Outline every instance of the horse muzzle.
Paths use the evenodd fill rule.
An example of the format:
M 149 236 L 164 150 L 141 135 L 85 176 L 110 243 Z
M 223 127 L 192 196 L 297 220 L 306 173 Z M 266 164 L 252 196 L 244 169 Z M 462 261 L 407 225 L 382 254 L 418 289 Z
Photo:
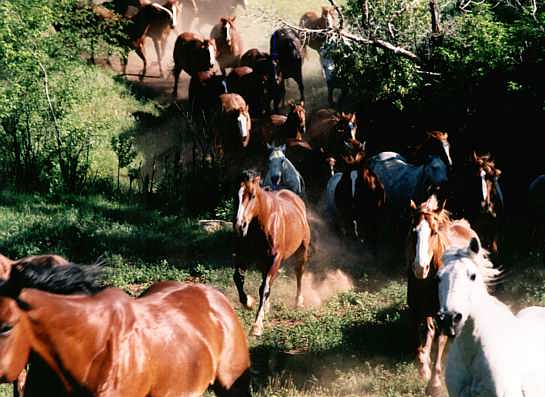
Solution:
M 241 221 L 243 222 L 237 222 L 235 225 L 235 230 L 239 236 L 244 237 L 247 235 L 248 230 L 249 226 L 249 222 L 245 221 Z
M 428 274 L 429 274 L 430 266 L 429 264 L 425 266 L 414 264 L 413 265 L 413 272 L 416 278 L 419 279 L 423 279 L 427 278 Z
M 462 315 L 460 313 L 452 311 L 446 311 L 440 310 L 436 316 L 436 320 L 441 331 L 446 335 L 452 338 L 456 337 L 459 332 L 459 325 L 462 319 Z

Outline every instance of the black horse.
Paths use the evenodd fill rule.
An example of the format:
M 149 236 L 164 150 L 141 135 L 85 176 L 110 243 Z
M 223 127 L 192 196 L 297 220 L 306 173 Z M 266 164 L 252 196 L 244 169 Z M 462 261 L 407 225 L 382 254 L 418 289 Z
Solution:
M 275 31 L 272 35 L 270 41 L 270 53 L 274 61 L 278 65 L 280 92 L 279 98 L 275 98 L 274 105 L 275 112 L 278 113 L 278 107 L 280 98 L 284 104 L 285 98 L 285 80 L 292 77 L 297 83 L 300 93 L 300 100 L 304 102 L 304 88 L 302 74 L 303 48 L 301 41 L 295 32 L 290 29 L 282 28 Z

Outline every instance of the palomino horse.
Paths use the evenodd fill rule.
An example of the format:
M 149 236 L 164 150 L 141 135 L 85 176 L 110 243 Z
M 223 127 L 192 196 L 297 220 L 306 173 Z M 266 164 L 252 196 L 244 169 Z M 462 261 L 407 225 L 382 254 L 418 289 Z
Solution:
M 244 276 L 249 262 L 256 262 L 262 271 L 262 283 L 259 291 L 260 295 L 259 306 L 254 324 L 252 328 L 252 334 L 258 336 L 263 333 L 263 320 L 269 305 L 269 298 L 271 287 L 284 261 L 294 255 L 297 260 L 296 268 L 297 288 L 296 305 L 300 308 L 303 304 L 303 297 L 301 291 L 304 267 L 309 258 L 310 230 L 304 202 L 293 192 L 286 190 L 272 192 L 264 190 L 260 185 L 260 178 L 255 172 L 246 170 L 242 174 L 238 197 L 236 216 L 234 228 L 238 236 L 234 253 L 235 265 L 234 280 L 241 304 L 248 308 L 253 308 L 253 299 L 244 292 Z
M 490 154 L 477 155 L 474 151 L 465 169 L 457 170 L 454 192 L 452 202 L 457 213 L 467 219 L 476 229 L 481 239 L 483 246 L 493 254 L 498 254 L 499 233 L 503 217 L 504 202 L 502 190 L 499 183 L 501 172 L 496 166 Z
M 433 194 L 429 199 L 418 206 L 411 202 L 412 212 L 412 226 L 407 237 L 406 254 L 408 274 L 407 301 L 412 320 L 413 334 L 416 338 L 417 352 L 417 359 L 421 378 L 429 382 L 427 392 L 431 394 L 441 387 L 442 358 L 448 338 L 443 334 L 439 334 L 437 342 L 437 352 L 435 363 L 431 370 L 431 351 L 436 337 L 435 315 L 439 309 L 436 274 L 442 266 L 442 256 L 446 248 L 466 246 L 472 238 L 478 238 L 476 233 L 466 220 L 451 220 L 448 212 L 444 208 L 444 204 L 439 206 L 436 198 Z
M 314 11 L 309 11 L 302 15 L 300 19 L 299 25 L 301 28 L 314 30 L 329 29 L 333 27 L 335 22 L 335 9 L 330 6 L 322 6 L 321 17 Z M 327 38 L 325 34 L 312 32 L 310 33 L 305 33 L 305 36 L 303 40 L 303 46 L 304 50 L 308 46 L 319 52 Z
M 267 145 L 268 151 L 268 169 L 263 181 L 263 186 L 269 187 L 274 191 L 282 189 L 286 189 L 291 191 L 303 198 L 305 198 L 305 186 L 304 179 L 285 154 L 286 146 L 284 145 L 277 147 L 271 145 Z
M 168 396 L 173 395 L 190 396 L 202 395 L 211 384 L 218 396 L 249 396 L 249 371 L 250 363 L 247 339 L 241 324 L 225 296 L 213 288 L 196 284 L 184 284 L 172 281 L 156 283 L 136 299 L 131 297 L 118 288 L 108 288 L 92 296 L 78 295 L 60 295 L 33 288 L 33 280 L 23 283 L 11 278 L 0 287 L 0 318 L 2 338 L 0 342 L 2 361 L 0 376 L 5 381 L 11 381 L 17 377 L 31 356 L 39 357 L 60 379 L 68 395 Z M 70 288 L 71 279 L 56 274 L 63 267 L 53 267 L 42 273 L 43 289 L 55 281 L 64 287 L 54 286 L 54 290 L 62 292 L 63 287 Z
M 274 105 L 274 110 L 277 114 L 280 101 L 284 103 L 286 91 L 285 82 L 288 78 L 293 78 L 296 82 L 298 86 L 300 94 L 300 101 L 304 101 L 304 87 L 302 73 L 303 47 L 298 35 L 290 29 L 283 28 L 277 30 L 271 35 L 270 42 L 270 53 L 274 62 L 276 62 L 279 76 L 279 80 L 280 92 L 278 98 L 275 98 Z
M 241 37 L 235 24 L 236 17 L 232 16 L 233 17 L 222 17 L 219 23 L 213 27 L 210 33 L 210 38 L 215 41 L 217 52 L 216 57 L 223 75 L 226 76 L 226 68 L 231 68 L 239 66 L 240 60 L 243 50 Z
M 487 257 L 487 252 L 481 248 L 478 238 L 473 238 L 465 248 L 450 248 L 442 255 L 443 266 L 437 274 L 440 309 L 437 316 L 440 325 L 444 332 L 453 339 L 447 357 L 445 369 L 445 379 L 449 395 L 453 397 L 470 396 L 505 396 L 536 397 L 545 395 L 545 307 L 531 307 L 523 309 L 515 316 L 509 307 L 490 294 L 487 287 L 496 283 L 501 271 L 495 268 Z
M 179 35 L 176 40 L 173 52 L 174 66 L 173 70 L 174 80 L 173 95 L 177 97 L 178 84 L 179 76 L 182 70 L 183 70 L 191 76 L 195 76 L 197 72 L 208 71 L 216 66 L 216 53 L 214 41 L 203 39 L 200 35 L 190 32 L 184 32 Z
M 308 132 L 310 143 L 313 147 L 320 147 L 329 156 L 334 158 L 338 164 L 346 153 L 347 149 L 351 147 L 351 142 L 357 139 L 357 122 L 355 113 L 340 113 L 332 109 L 320 109 L 312 116 Z

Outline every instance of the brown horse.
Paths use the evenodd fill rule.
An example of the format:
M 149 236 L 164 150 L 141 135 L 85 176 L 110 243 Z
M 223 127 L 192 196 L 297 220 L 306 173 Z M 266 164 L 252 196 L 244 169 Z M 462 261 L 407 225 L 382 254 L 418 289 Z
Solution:
M 56 373 L 68 395 L 121 396 L 137 396 L 202 395 L 211 384 L 218 396 L 249 396 L 249 369 L 250 363 L 247 340 L 240 322 L 228 301 L 219 291 L 207 286 L 174 282 L 160 282 L 153 285 L 138 298 L 132 298 L 119 289 L 110 288 L 91 296 L 79 295 L 61 295 L 31 288 L 33 283 L 23 285 L 11 279 L 2 285 L 0 303 L 1 340 L 0 345 L 1 358 L 0 377 L 5 381 L 15 380 L 31 356 L 36 356 Z M 48 273 L 53 274 L 60 268 L 54 266 Z M 71 279 L 64 279 L 63 284 L 69 287 Z
M 466 220 L 451 220 L 449 212 L 444 209 L 444 201 L 440 206 L 433 194 L 428 200 L 417 206 L 411 200 L 412 216 L 412 226 L 407 238 L 406 253 L 408 268 L 408 277 L 407 300 L 412 320 L 413 333 L 416 337 L 417 347 L 417 357 L 420 377 L 429 382 L 427 390 L 429 394 L 441 386 L 442 358 L 447 342 L 447 335 L 439 334 L 438 338 L 436 359 L 432 371 L 431 367 L 431 350 L 434 343 L 436 332 L 436 326 L 434 318 L 439 308 L 436 274 L 442 264 L 442 256 L 445 250 L 452 247 L 466 247 L 473 237 L 478 239 L 477 234 Z
M 235 156 L 248 146 L 251 138 L 251 119 L 248 106 L 244 100 L 240 95 L 231 93 L 219 95 L 220 103 L 221 107 L 220 112 L 216 117 L 214 124 L 213 131 L 216 152 L 221 157 L 227 156 L 229 158 Z
M 177 97 L 178 84 L 179 76 L 182 70 L 189 74 L 192 78 L 199 72 L 208 71 L 216 66 L 216 52 L 214 40 L 205 39 L 197 34 L 189 32 L 184 32 L 179 35 L 176 40 L 173 52 L 174 66 L 173 70 L 174 80 L 173 95 Z
M 58 255 L 46 255 L 30 256 L 15 260 L 0 255 L 0 279 L 2 283 L 7 280 L 14 281 L 23 286 L 31 285 L 37 289 L 56 290 L 61 289 L 60 293 L 69 294 L 92 294 L 100 291 L 103 287 L 101 276 L 100 266 L 79 266 Z M 50 369 L 42 365 L 41 361 L 33 357 L 29 363 L 29 371 L 23 370 L 14 382 L 14 397 L 40 395 L 46 386 L 49 393 L 59 397 L 63 395 L 60 383 Z M 68 289 L 63 281 L 70 278 L 70 286 Z M 49 270 L 54 267 L 59 268 L 52 275 Z
M 357 140 L 357 122 L 355 113 L 340 113 L 332 109 L 320 109 L 312 116 L 308 132 L 309 140 L 312 146 L 321 148 L 329 156 L 334 158 L 339 165 L 342 157 L 346 153 L 346 149 L 350 147 L 352 141 Z
M 447 132 L 434 130 L 436 131 L 427 131 L 425 140 L 421 143 L 413 147 L 409 147 L 409 158 L 416 163 L 421 164 L 426 162 L 426 157 L 432 155 L 438 155 L 448 167 L 453 167 L 453 161 L 451 153 L 451 146 L 449 141 Z
M 321 15 L 314 11 L 307 11 L 300 19 L 299 25 L 301 28 L 317 30 L 324 29 L 329 29 L 333 27 L 336 19 L 335 9 L 330 6 L 323 6 L 322 9 Z M 319 52 L 326 39 L 326 35 L 321 33 L 307 33 L 304 38 L 303 43 L 304 49 L 308 46 Z
M 262 283 L 260 289 L 260 300 L 258 310 L 251 334 L 258 336 L 263 333 L 263 322 L 265 314 L 269 306 L 269 298 L 271 287 L 284 261 L 294 255 L 297 260 L 296 269 L 297 287 L 296 306 L 300 308 L 303 304 L 303 297 L 301 293 L 301 286 L 304 267 L 309 258 L 310 230 L 304 202 L 294 193 L 288 190 L 281 190 L 273 192 L 264 190 L 260 185 L 260 178 L 256 173 L 246 170 L 242 174 L 238 195 L 238 205 L 234 227 L 238 236 L 235 249 L 235 271 L 233 276 L 241 304 L 248 308 L 253 308 L 253 299 L 244 292 L 244 276 L 249 262 L 256 262 L 262 272 Z
M 222 17 L 219 24 L 214 25 L 210 33 L 210 38 L 215 41 L 217 52 L 217 60 L 223 75 L 226 76 L 226 68 L 231 68 L 239 66 L 240 60 L 243 50 L 242 40 L 239 32 L 235 24 L 236 16 L 232 16 L 228 17 Z

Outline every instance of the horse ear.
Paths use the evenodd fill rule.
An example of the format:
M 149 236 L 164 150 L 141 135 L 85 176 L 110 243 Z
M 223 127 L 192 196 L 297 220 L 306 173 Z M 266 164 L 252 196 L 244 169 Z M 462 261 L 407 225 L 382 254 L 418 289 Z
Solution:
M 437 213 L 439 213 L 445 209 L 447 200 L 448 199 L 444 198 L 440 200 L 438 204 L 438 208 L 434 211 Z
M 479 240 L 475 237 L 473 237 L 470 242 L 469 246 L 470 252 L 474 254 L 478 254 L 480 250 L 480 244 Z
M 267 145 L 267 149 L 270 150 L 271 150 L 275 147 L 269 143 L 265 144 Z
M 287 145 L 283 144 L 280 146 L 280 150 L 283 152 L 287 151 L 286 150 L 286 146 Z
M 411 198 L 410 203 L 410 208 L 414 210 L 418 209 L 417 208 L 417 207 L 414 201 Z

